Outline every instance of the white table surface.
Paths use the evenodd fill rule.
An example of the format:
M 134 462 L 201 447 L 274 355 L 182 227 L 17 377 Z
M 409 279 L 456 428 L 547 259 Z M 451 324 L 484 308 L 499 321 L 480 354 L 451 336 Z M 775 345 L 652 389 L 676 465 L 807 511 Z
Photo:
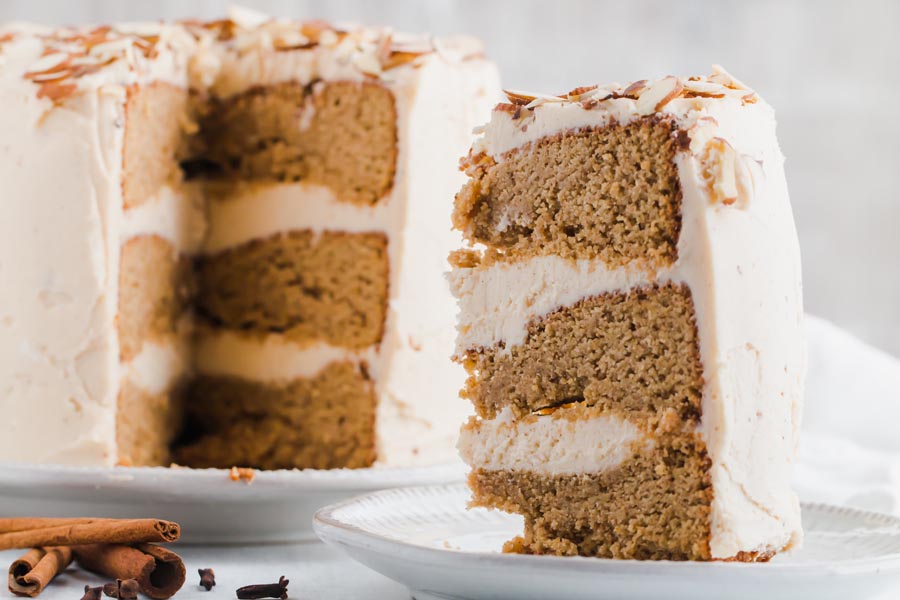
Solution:
M 410 600 L 410 595 L 405 587 L 353 561 L 338 551 L 319 542 L 310 542 L 299 544 L 234 546 L 193 546 L 176 544 L 172 546 L 184 559 L 187 570 L 186 583 L 174 598 L 178 600 L 230 600 L 235 598 L 234 591 L 239 587 L 250 584 L 276 582 L 281 574 L 289 578 L 289 598 L 295 600 Z M 55 579 L 37 599 L 42 600 L 78 600 L 82 597 L 84 585 L 96 586 L 107 581 L 103 577 L 84 571 L 73 564 L 66 572 Z M 214 567 L 217 585 L 209 592 L 199 586 L 198 568 Z M 23 554 L 23 550 L 0 551 L 0 568 L 6 569 L 11 562 Z M 878 600 L 894 600 L 900 596 L 900 590 L 889 594 Z M 3 584 L 0 598 L 15 598 Z
M 187 570 L 186 583 L 176 596 L 175 600 L 202 600 L 235 599 L 235 589 L 244 585 L 276 582 L 281 574 L 289 579 L 289 598 L 297 600 L 407 600 L 411 597 L 405 587 L 353 561 L 339 552 L 318 542 L 300 544 L 203 547 L 176 544 L 169 546 L 184 559 Z M 66 572 L 55 579 L 38 598 L 42 600 L 80 600 L 85 584 L 95 586 L 107 581 L 103 577 L 84 571 L 73 564 Z M 198 568 L 212 567 L 215 571 L 217 585 L 209 592 L 199 586 Z M 23 554 L 24 550 L 0 551 L 0 567 L 5 571 L 11 562 Z M 0 598 L 16 598 L 7 589 L 4 576 Z

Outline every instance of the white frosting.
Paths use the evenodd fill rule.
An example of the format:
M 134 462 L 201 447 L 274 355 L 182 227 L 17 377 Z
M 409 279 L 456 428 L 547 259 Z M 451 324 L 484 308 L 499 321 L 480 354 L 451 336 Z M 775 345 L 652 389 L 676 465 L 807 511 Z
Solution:
M 52 110 L 51 100 L 36 98 L 33 84 L 22 79 L 21 74 L 40 52 L 40 45 L 28 38 L 4 44 L 0 72 L 0 125 L 5 141 L 0 147 L 0 175 L 5 191 L 5 218 L 0 221 L 0 274 L 4 290 L 0 297 L 0 413 L 4 414 L 3 433 L 0 437 L 0 457 L 6 461 L 55 462 L 74 464 L 113 464 L 115 460 L 115 413 L 118 384 L 118 344 L 115 334 L 119 239 L 115 225 L 120 215 L 121 197 L 120 176 L 122 131 L 113 124 L 122 117 L 123 90 L 110 87 L 82 97 L 64 109 Z
M 615 468 L 634 454 L 636 441 L 651 446 L 655 443 L 651 438 L 646 438 L 636 426 L 626 420 L 608 415 L 600 415 L 582 419 L 571 419 L 557 411 L 549 415 L 532 415 L 516 420 L 511 411 L 507 407 L 492 420 L 472 420 L 461 432 L 458 448 L 464 461 L 473 467 L 489 470 L 520 470 L 546 475 L 560 475 L 601 473 Z
M 369 362 L 374 360 L 376 353 L 374 348 L 358 351 L 319 342 L 302 345 L 287 339 L 283 335 L 273 334 L 263 336 L 239 333 L 226 330 L 203 330 L 198 333 L 193 349 L 193 364 L 195 372 L 202 375 L 236 377 L 269 383 L 285 382 L 293 379 L 314 377 L 331 363 L 348 361 L 356 363 L 362 360 Z
M 382 343 L 350 358 L 368 361 L 378 397 L 377 430 L 378 459 L 381 464 L 427 463 L 452 458 L 456 429 L 470 409 L 456 397 L 464 379 L 463 369 L 447 360 L 453 345 L 453 301 L 443 277 L 446 256 L 460 241 L 448 229 L 452 198 L 462 182 L 456 163 L 468 144 L 468 132 L 487 115 L 498 88 L 496 70 L 484 60 L 460 61 L 466 45 L 419 46 L 416 59 L 396 67 L 372 63 L 383 58 L 382 38 L 371 30 L 355 30 L 341 40 L 329 32 L 314 49 L 271 50 L 275 40 L 303 46 L 296 23 L 268 22 L 257 31 L 248 23 L 226 42 L 215 41 L 216 31 L 186 25 L 134 24 L 117 26 L 109 39 L 76 58 L 103 67 L 57 81 L 52 71 L 79 43 L 42 39 L 24 33 L 0 44 L 0 125 L 5 133 L 0 166 L 9 206 L 0 233 L 0 274 L 8 289 L 0 298 L 0 411 L 7 417 L 0 436 L 0 460 L 114 465 L 118 457 L 115 442 L 116 399 L 123 376 L 150 390 L 161 390 L 183 368 L 164 348 L 150 348 L 128 365 L 120 365 L 116 328 L 119 246 L 135 235 L 160 235 L 184 252 L 194 252 L 204 232 L 192 189 L 162 190 L 152 202 L 122 211 L 121 164 L 127 86 L 155 81 L 205 88 L 226 95 L 268 83 L 327 79 L 380 81 L 396 95 L 398 120 L 398 158 L 395 183 L 389 196 L 373 209 L 340 204 L 322 188 L 303 183 L 260 188 L 222 200 L 212 207 L 205 251 L 218 251 L 255 237 L 295 228 L 386 232 L 391 270 L 388 314 Z M 326 363 L 347 358 L 347 352 L 322 344 L 299 349 L 275 336 L 242 346 L 233 340 L 203 339 L 195 356 L 200 371 L 238 375 L 257 380 L 317 373 Z M 43 88 L 23 75 L 43 71 L 39 78 L 75 88 L 58 105 L 38 93 L 61 93 L 66 87 Z M 125 32 L 161 38 L 151 53 L 139 48 L 149 42 L 119 36 Z M 405 41 L 394 33 L 394 46 Z
M 143 344 L 139 353 L 129 363 L 122 365 L 124 379 L 150 394 L 156 395 L 164 393 L 186 373 L 189 363 L 189 351 L 184 339 L 178 341 L 150 342 Z
M 417 464 L 456 459 L 455 448 L 459 424 L 472 412 L 469 404 L 457 398 L 466 376 L 462 367 L 449 361 L 455 333 L 455 303 L 443 274 L 447 271 L 446 256 L 461 243 L 460 236 L 449 228 L 453 197 L 465 180 L 455 166 L 468 145 L 471 128 L 489 111 L 498 82 L 495 67 L 483 61 L 472 61 L 456 66 L 436 56 L 415 70 L 417 84 L 393 83 L 397 100 L 399 151 L 394 186 L 388 202 L 391 207 L 389 253 L 391 268 L 388 310 L 379 358 L 372 366 L 379 401 L 376 415 L 379 464 Z
M 311 183 L 299 182 L 256 186 L 242 186 L 226 196 L 211 201 L 208 207 L 208 233 L 203 247 L 205 252 L 211 253 L 218 252 L 254 239 L 265 238 L 281 232 L 293 230 L 311 230 L 317 233 L 327 230 L 356 233 L 373 231 L 385 233 L 389 232 L 390 205 L 384 203 L 368 206 L 339 201 L 329 187 Z
M 169 186 L 162 188 L 157 195 L 141 204 L 124 211 L 120 231 L 120 237 L 123 244 L 133 237 L 148 235 L 158 236 L 170 242 L 177 251 L 184 253 L 193 253 L 199 250 L 205 235 L 206 221 L 202 189 L 199 183 L 184 183 L 177 191 Z
M 776 142 L 774 112 L 762 100 L 744 106 L 738 97 L 674 99 L 664 107 L 691 136 L 691 150 L 679 152 L 677 162 L 682 191 L 682 226 L 676 263 L 657 278 L 687 283 L 694 302 L 704 373 L 701 432 L 712 462 L 711 476 L 714 489 L 711 550 L 714 557 L 732 557 L 739 551 L 783 546 L 800 540 L 800 506 L 789 485 L 791 464 L 796 446 L 806 366 L 799 251 L 783 170 L 783 157 Z M 489 346 L 504 340 L 508 348 L 524 339 L 527 322 L 585 296 L 649 282 L 640 271 L 608 270 L 598 263 L 543 258 L 516 264 L 457 270 L 450 280 L 460 302 L 458 353 L 475 346 Z M 484 151 L 499 160 L 511 149 L 553 133 L 638 117 L 636 101 L 625 98 L 606 101 L 589 111 L 574 103 L 549 103 L 538 106 L 524 129 L 508 113 L 496 111 L 473 151 Z M 734 149 L 739 197 L 733 204 L 724 205 L 704 177 L 710 158 L 704 153 L 705 143 L 714 137 L 723 138 Z

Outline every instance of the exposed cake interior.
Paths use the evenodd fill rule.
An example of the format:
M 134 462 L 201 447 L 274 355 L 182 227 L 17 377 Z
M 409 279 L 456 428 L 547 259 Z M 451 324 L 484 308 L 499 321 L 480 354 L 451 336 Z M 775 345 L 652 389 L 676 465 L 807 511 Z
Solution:
M 397 159 L 397 114 L 392 91 L 379 83 L 340 81 L 309 84 L 283 83 L 255 86 L 225 98 L 194 96 L 169 85 L 155 84 L 136 89 L 128 98 L 125 111 L 123 186 L 125 218 L 134 210 L 136 226 L 122 239 L 118 325 L 125 383 L 120 394 L 117 431 L 121 462 L 128 464 L 166 464 L 169 460 L 195 467 L 324 468 L 370 466 L 375 459 L 375 396 L 365 353 L 383 341 L 390 278 L 389 241 L 376 208 L 392 191 Z M 236 374 L 241 356 L 218 352 L 221 335 L 243 338 L 242 356 L 249 361 L 270 336 L 276 336 L 290 360 L 315 366 L 289 376 L 262 378 Z M 365 223 L 352 232 L 340 231 L 344 223 L 314 222 L 321 214 L 297 219 L 307 205 L 314 214 L 318 205 Z M 140 381 L 150 381 L 165 353 L 178 354 L 168 362 L 170 384 L 143 389 Z M 202 239 L 185 242 L 182 233 L 189 218 Z M 271 189 L 269 210 L 254 201 Z M 186 189 L 199 189 L 199 211 L 196 197 Z
M 195 123 L 192 103 L 187 92 L 173 85 L 156 83 L 130 89 L 126 100 L 122 164 L 123 227 L 120 242 L 117 321 L 122 379 L 116 415 L 116 435 L 120 463 L 128 465 L 166 464 L 170 446 L 177 436 L 181 424 L 182 388 L 189 371 L 190 318 L 193 284 L 190 254 L 197 248 L 198 237 L 195 231 L 202 213 L 202 200 L 195 186 L 185 182 L 179 163 L 186 155 Z
M 375 399 L 371 380 L 361 364 L 332 362 L 315 376 L 273 384 L 262 383 L 239 378 L 203 376 L 194 379 L 191 385 L 188 413 L 189 428 L 194 438 L 186 440 L 176 453 L 177 462 L 198 467 L 214 467 L 230 464 L 248 464 L 265 469 L 293 468 L 299 466 L 323 469 L 343 467 L 363 467 L 371 465 L 375 459 Z

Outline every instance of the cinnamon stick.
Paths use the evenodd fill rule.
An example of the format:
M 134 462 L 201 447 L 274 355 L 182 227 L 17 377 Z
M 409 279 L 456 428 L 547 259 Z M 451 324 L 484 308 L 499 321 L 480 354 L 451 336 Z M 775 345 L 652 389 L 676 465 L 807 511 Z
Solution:
M 117 580 L 136 579 L 141 592 L 147 596 L 156 600 L 162 600 L 172 597 L 185 583 L 186 571 L 183 561 L 176 553 L 152 544 L 137 544 L 133 546 L 114 544 L 93 544 L 73 547 L 77 561 L 83 568 Z
M 8 577 L 8 585 L 10 592 L 16 595 L 34 597 L 41 593 L 54 577 L 66 569 L 72 560 L 73 554 L 71 549 L 66 547 L 33 548 L 11 564 Z
M 102 522 L 117 521 L 117 519 L 101 518 L 53 518 L 31 517 L 20 517 L 16 518 L 0 518 L 0 533 L 4 533 L 68 525 L 95 523 Z
M 69 546 L 100 543 L 127 544 L 151 542 L 171 542 L 177 540 L 180 535 L 179 524 L 168 521 L 152 519 L 57 519 L 24 518 L 22 519 L 0 519 L 0 550 L 14 548 L 26 548 L 42 546 Z

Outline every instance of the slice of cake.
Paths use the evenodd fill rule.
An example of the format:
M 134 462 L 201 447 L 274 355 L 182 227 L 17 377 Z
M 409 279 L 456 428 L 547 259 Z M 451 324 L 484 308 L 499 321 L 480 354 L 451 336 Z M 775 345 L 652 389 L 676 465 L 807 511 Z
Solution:
M 800 507 L 789 483 L 799 424 L 805 365 L 799 253 L 772 110 L 752 91 L 717 67 L 712 75 L 580 88 L 560 97 L 508 93 L 509 103 L 497 105 L 463 165 L 470 178 L 457 197 L 454 222 L 474 248 L 454 253 L 451 282 L 460 307 L 456 356 L 470 373 L 463 392 L 478 412 L 463 428 L 459 449 L 471 468 L 473 504 L 522 514 L 525 533 L 505 546 L 512 552 L 643 559 L 763 561 L 801 541 Z
M 397 34 L 389 30 L 281 20 L 236 10 L 229 19 L 211 23 L 132 24 L 83 29 L 9 31 L 0 37 L 0 96 L 2 100 L 0 162 L 7 214 L 0 227 L 0 264 L 4 289 L 0 302 L 0 461 L 109 465 L 166 465 L 172 460 L 196 467 L 321 468 L 432 463 L 453 457 L 457 426 L 468 411 L 453 399 L 466 374 L 446 359 L 452 352 L 454 302 L 442 273 L 447 253 L 459 245 L 459 236 L 448 229 L 453 194 L 465 180 L 454 165 L 468 145 L 472 126 L 488 116 L 498 79 L 477 41 Z

